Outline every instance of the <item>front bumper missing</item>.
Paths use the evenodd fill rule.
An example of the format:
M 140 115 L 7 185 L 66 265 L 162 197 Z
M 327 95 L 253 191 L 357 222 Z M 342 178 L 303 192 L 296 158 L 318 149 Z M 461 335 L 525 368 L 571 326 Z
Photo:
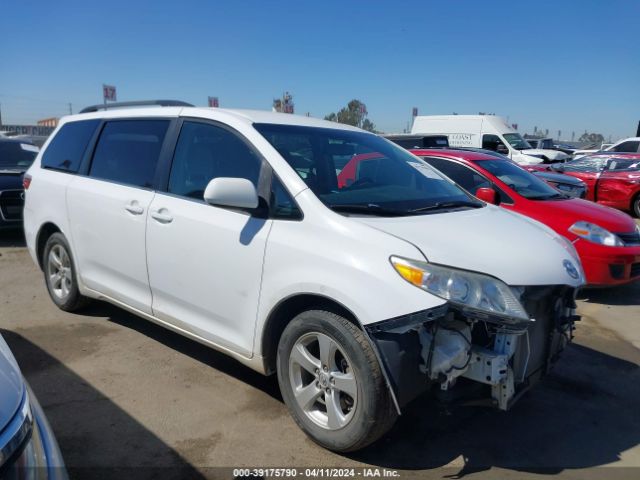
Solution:
M 575 314 L 575 289 L 562 286 L 526 287 L 522 296 L 523 304 L 532 321 L 508 323 L 499 318 L 476 312 L 467 311 L 451 304 L 365 326 L 367 333 L 377 350 L 399 408 L 428 390 L 436 390 L 442 401 L 492 405 L 502 410 L 507 410 L 528 389 L 548 372 L 562 351 L 571 340 L 575 321 L 580 320 Z

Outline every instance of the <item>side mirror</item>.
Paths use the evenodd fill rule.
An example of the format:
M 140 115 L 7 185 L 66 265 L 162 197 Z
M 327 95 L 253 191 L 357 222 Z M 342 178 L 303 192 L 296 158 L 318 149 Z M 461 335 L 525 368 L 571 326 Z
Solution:
M 258 195 L 255 187 L 250 180 L 242 178 L 220 177 L 211 180 L 208 184 L 203 195 L 205 202 L 211 205 L 236 208 L 249 209 L 254 209 L 258 207 L 259 203 Z
M 498 198 L 497 193 L 494 189 L 490 188 L 483 187 L 476 189 L 475 196 L 479 199 L 488 203 L 496 205 L 498 204 Z
M 496 152 L 504 155 L 508 155 L 509 151 L 507 147 L 501 143 L 498 143 L 496 147 Z

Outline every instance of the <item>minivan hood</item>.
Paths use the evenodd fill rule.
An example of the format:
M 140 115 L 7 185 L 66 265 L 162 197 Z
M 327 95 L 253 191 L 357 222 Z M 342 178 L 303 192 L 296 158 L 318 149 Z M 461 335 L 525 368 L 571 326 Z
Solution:
M 578 286 L 583 283 L 583 274 L 577 279 L 570 276 L 563 263 L 567 259 L 581 272 L 581 267 L 574 249 L 567 241 L 545 226 L 535 221 L 492 205 L 482 208 L 453 212 L 405 217 L 351 217 L 365 224 L 410 242 L 420 250 L 429 262 L 487 274 L 498 278 L 511 286 L 552 285 L 565 285 Z
M 0 433 L 14 416 L 21 403 L 22 398 L 24 394 L 24 385 L 20 371 L 16 362 L 8 346 L 0 334 Z

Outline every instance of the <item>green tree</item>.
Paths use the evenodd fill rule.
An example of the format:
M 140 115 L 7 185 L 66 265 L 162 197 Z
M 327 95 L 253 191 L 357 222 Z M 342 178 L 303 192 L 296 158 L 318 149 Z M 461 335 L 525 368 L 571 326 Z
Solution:
M 582 143 L 595 144 L 602 144 L 605 140 L 603 135 L 601 134 L 593 133 L 589 133 L 585 132 L 585 133 L 581 135 L 578 141 Z
M 368 113 L 365 104 L 359 100 L 353 99 L 343 108 L 336 113 L 331 113 L 325 116 L 325 120 L 333 121 L 362 128 L 368 131 L 376 133 L 376 128 L 374 123 L 367 118 Z

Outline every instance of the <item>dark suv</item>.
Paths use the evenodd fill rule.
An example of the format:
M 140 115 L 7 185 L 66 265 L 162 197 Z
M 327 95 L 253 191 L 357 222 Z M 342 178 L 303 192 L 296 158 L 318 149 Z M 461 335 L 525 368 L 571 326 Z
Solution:
M 23 174 L 31 166 L 39 150 L 31 141 L 24 139 L 17 139 L 0 137 L 0 228 L 13 227 L 22 227 L 24 197 Z

